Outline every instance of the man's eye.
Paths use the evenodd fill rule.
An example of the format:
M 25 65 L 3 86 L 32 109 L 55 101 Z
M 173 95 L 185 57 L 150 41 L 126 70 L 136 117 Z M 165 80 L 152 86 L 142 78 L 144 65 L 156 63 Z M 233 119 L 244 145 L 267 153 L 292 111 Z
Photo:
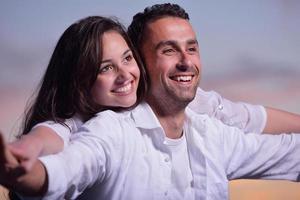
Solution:
M 104 73 L 109 71 L 113 69 L 113 66 L 111 65 L 105 65 L 107 66 L 100 67 L 99 72 L 100 73 Z
M 197 47 L 190 47 L 189 46 L 188 51 L 193 52 L 197 52 L 198 51 Z
M 165 54 L 169 54 L 175 52 L 175 50 L 171 48 L 167 49 L 164 49 L 162 52 Z

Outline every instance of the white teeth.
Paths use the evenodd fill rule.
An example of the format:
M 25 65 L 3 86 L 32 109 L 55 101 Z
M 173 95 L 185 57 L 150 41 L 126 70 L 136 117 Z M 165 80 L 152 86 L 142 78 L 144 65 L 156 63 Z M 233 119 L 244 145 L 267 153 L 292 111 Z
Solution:
M 115 92 L 122 93 L 123 93 L 127 92 L 131 90 L 132 84 L 130 83 L 122 87 L 116 89 Z
M 174 77 L 175 80 L 179 82 L 182 81 L 186 82 L 187 81 L 191 81 L 192 77 L 193 76 L 178 76 Z

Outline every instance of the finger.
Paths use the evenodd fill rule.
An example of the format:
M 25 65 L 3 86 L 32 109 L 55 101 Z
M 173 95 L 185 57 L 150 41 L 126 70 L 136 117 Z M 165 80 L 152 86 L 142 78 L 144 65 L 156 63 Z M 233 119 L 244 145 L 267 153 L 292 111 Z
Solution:
M 22 161 L 20 165 L 26 172 L 30 172 L 33 167 L 34 163 L 38 160 L 24 160 L 26 161 Z
M 5 161 L 5 155 L 6 147 L 2 133 L 1 131 L 0 134 L 0 161 Z
M 26 173 L 26 169 L 22 166 L 19 166 L 15 168 L 10 170 L 8 173 L 8 177 L 10 177 L 14 179 L 16 179 L 25 174 Z
M 7 147 L 7 146 L 4 140 L 2 133 L 0 133 L 0 159 L 1 163 L 11 165 L 18 165 L 18 161 L 17 159 Z
M 25 160 L 28 160 L 29 159 L 28 155 L 26 155 L 22 149 L 17 148 L 9 146 L 8 147 L 7 149 L 14 155 L 14 157 L 20 162 L 21 162 Z

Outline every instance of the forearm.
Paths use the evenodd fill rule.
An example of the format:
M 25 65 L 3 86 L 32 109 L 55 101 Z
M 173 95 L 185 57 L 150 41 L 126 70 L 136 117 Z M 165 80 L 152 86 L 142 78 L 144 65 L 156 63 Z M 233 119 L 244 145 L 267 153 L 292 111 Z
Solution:
M 64 143 L 60 136 L 59 136 L 51 129 L 47 127 L 41 126 L 35 128 L 28 134 L 23 136 L 22 138 L 30 141 L 31 139 L 35 144 L 33 145 L 37 145 L 40 149 L 40 153 L 39 156 L 53 154 L 60 152 L 63 150 Z
M 278 134 L 283 133 L 300 133 L 300 115 L 272 108 L 270 108 L 266 107 L 267 116 L 267 120 L 266 125 L 263 132 L 266 133 Z

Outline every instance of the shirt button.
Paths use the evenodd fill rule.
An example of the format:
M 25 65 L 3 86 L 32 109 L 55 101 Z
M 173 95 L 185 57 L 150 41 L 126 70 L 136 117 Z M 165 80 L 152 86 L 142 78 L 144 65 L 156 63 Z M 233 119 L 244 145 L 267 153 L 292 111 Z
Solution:
M 168 195 L 168 191 L 165 191 L 164 194 L 166 197 Z
M 223 105 L 221 103 L 218 107 L 219 110 L 223 110 Z
M 168 158 L 167 156 L 164 160 L 165 162 L 169 162 L 170 160 L 169 156 Z
M 193 179 L 190 183 L 190 187 L 193 188 L 194 187 L 194 183 Z

